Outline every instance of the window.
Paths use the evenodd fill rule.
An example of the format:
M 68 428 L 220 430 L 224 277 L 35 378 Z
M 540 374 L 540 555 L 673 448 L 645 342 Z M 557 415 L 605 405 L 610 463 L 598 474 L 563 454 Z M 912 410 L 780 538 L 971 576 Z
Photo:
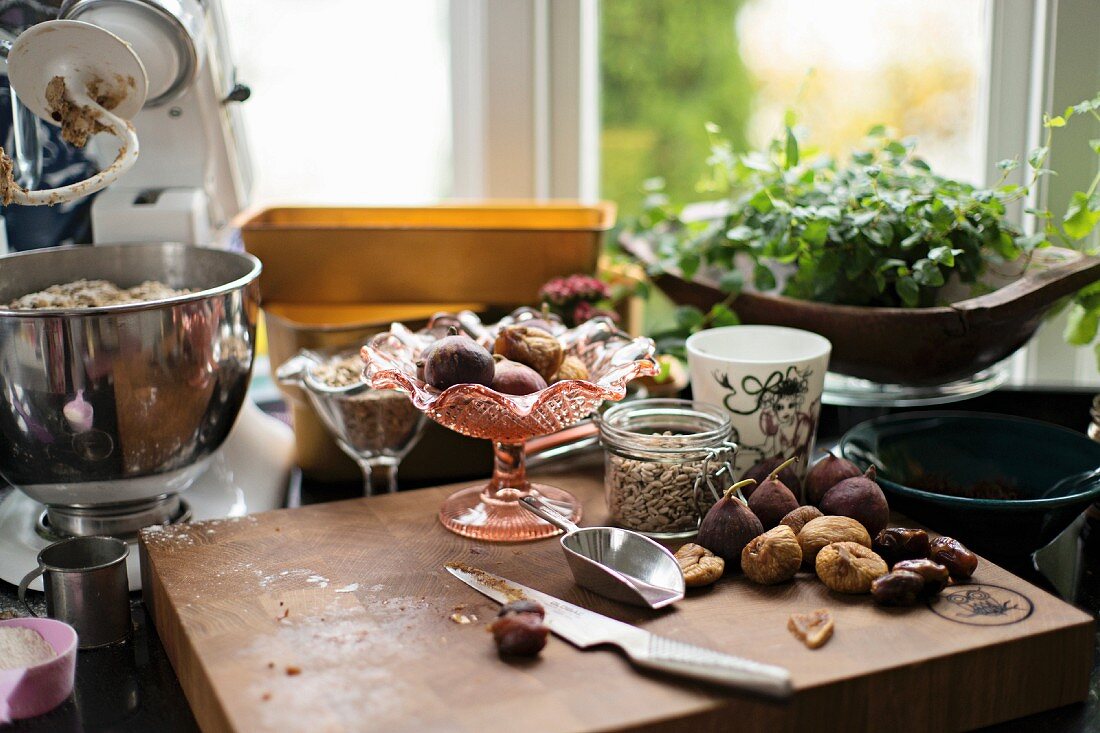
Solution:
M 443 0 L 391 3 L 333 0 L 304 4 L 296 0 L 226 0 L 224 7 L 235 47 L 239 78 L 250 86 L 254 94 L 241 108 L 257 174 L 252 200 L 257 204 L 285 203 L 368 204 L 419 203 L 450 196 L 452 175 L 450 47 L 448 35 L 449 2 Z
M 640 183 L 650 176 L 663 176 L 671 199 L 684 204 L 699 197 L 694 188 L 703 170 L 708 144 L 703 122 L 716 122 L 739 148 L 762 145 L 779 131 L 785 110 L 795 108 L 809 134 L 808 144 L 843 157 L 874 124 L 885 123 L 903 135 L 917 136 L 921 155 L 943 174 L 980 181 L 984 164 L 979 128 L 985 37 L 983 3 L 948 0 L 838 0 L 824 4 L 790 0 L 603 0 L 601 7 L 602 195 L 620 201 L 624 215 L 635 213 L 641 200 Z

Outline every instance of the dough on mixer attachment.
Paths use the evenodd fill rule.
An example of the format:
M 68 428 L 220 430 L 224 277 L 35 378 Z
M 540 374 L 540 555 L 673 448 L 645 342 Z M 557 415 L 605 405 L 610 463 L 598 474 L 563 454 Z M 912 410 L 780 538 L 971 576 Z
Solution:
M 20 189 L 13 176 L 14 167 L 12 159 L 8 156 L 2 147 L 0 147 L 0 200 L 5 206 L 11 203 L 15 191 Z
M 69 97 L 64 77 L 54 76 L 48 84 L 45 93 L 48 108 L 53 119 L 61 125 L 63 139 L 75 146 L 83 148 L 93 134 L 113 129 L 99 122 L 99 116 L 91 106 L 74 104 Z M 88 93 L 106 108 L 110 109 L 116 106 L 125 96 L 125 91 L 107 93 L 102 80 L 96 79 L 89 85 Z

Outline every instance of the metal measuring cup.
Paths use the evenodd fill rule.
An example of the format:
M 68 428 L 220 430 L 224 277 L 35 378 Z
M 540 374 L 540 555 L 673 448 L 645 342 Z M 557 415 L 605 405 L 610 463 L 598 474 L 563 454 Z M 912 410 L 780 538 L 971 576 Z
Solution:
M 24 598 L 28 587 L 38 575 L 43 575 L 47 616 L 69 623 L 78 633 L 78 648 L 86 649 L 110 645 L 127 639 L 132 631 L 126 561 L 130 549 L 124 541 L 111 537 L 88 536 L 66 539 L 50 545 L 39 552 L 37 558 L 38 566 L 23 578 L 18 589 L 18 597 L 32 615 L 36 615 Z

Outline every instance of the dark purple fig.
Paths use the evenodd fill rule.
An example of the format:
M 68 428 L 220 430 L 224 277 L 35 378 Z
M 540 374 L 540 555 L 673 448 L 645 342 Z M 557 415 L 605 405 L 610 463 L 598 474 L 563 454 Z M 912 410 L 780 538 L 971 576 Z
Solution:
M 478 384 L 488 387 L 492 385 L 495 372 L 495 365 L 493 357 L 485 348 L 469 337 L 455 333 L 438 340 L 429 349 L 423 364 L 424 381 L 432 386 L 442 390 L 458 384 Z
M 422 350 L 419 357 L 415 363 L 416 367 L 416 377 L 422 381 L 427 381 L 425 377 L 425 364 L 433 349 L 437 342 L 433 342 Z
M 843 480 L 828 490 L 818 506 L 825 515 L 847 516 L 863 524 L 870 535 L 874 537 L 886 527 L 889 521 L 890 511 L 887 501 L 880 487 L 875 481 L 875 469 L 872 465 L 864 475 Z
M 775 469 L 790 462 L 781 454 L 762 460 L 747 470 L 740 479 L 753 479 L 759 487 Z M 786 465 L 786 467 L 781 469 L 778 477 L 787 488 L 797 495 L 802 492 L 802 483 L 797 474 L 790 466 Z M 743 492 L 746 498 L 750 498 L 755 488 L 751 488 Z
M 498 356 L 495 365 L 495 374 L 491 385 L 493 389 L 503 394 L 516 395 L 528 395 L 547 388 L 547 383 L 539 373 L 527 366 Z
M 855 464 L 845 459 L 837 457 L 831 453 L 826 453 L 825 457 L 816 462 L 809 471 L 804 482 L 806 503 L 817 505 L 829 489 L 845 479 L 861 476 L 862 473 Z
M 764 529 L 768 530 L 778 525 L 781 519 L 800 505 L 794 493 L 777 477 L 796 459 L 791 458 L 774 468 L 772 472 L 757 486 L 748 499 L 748 506 L 760 520 Z
M 755 482 L 751 480 L 736 483 L 727 490 L 723 497 L 714 504 L 701 522 L 695 542 L 725 560 L 727 569 L 739 570 L 742 550 L 751 540 L 763 533 L 764 529 L 759 519 L 750 509 L 740 494 L 740 489 Z

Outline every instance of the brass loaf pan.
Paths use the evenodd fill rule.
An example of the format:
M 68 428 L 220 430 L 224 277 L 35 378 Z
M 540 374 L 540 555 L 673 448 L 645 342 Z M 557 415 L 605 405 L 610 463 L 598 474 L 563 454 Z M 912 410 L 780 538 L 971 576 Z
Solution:
M 358 345 L 396 320 L 418 328 L 435 312 L 466 309 L 500 315 L 519 305 L 535 304 L 539 287 L 552 277 L 595 271 L 601 240 L 616 218 L 614 204 L 491 202 L 478 204 L 407 208 L 339 208 L 275 207 L 247 212 L 238 221 L 245 248 L 264 262 L 260 280 L 273 370 L 301 349 Z M 401 479 L 422 482 L 489 473 L 491 460 L 488 443 L 470 440 L 430 422 L 423 438 L 402 464 Z M 292 407 L 300 466 L 307 477 L 320 480 L 357 480 L 360 469 L 336 447 L 304 398 L 295 388 L 280 387 Z

